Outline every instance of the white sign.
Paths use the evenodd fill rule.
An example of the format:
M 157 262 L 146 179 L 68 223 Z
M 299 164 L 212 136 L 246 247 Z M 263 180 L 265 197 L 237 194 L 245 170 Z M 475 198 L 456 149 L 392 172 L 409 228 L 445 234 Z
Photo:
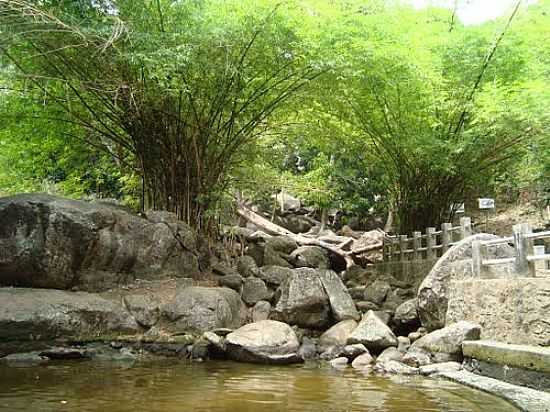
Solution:
M 454 213 L 458 213 L 462 214 L 465 213 L 465 207 L 464 203 L 454 203 L 451 207 L 451 212 L 454 211 Z
M 495 207 L 495 200 L 490 198 L 480 198 L 478 199 L 479 205 L 479 209 L 481 210 L 494 209 Z

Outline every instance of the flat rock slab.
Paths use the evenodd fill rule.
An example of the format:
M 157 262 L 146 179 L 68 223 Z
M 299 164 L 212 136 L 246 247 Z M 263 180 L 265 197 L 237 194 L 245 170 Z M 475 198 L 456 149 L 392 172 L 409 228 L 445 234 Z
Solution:
M 116 334 L 132 334 L 138 332 L 140 328 L 134 319 L 124 308 L 122 304 L 111 301 L 96 294 L 81 292 L 69 292 L 57 290 L 14 288 L 0 288 L 0 341 L 6 341 L 49 340 L 61 337 L 66 338 L 98 337 Z
M 550 346 L 550 316 L 548 311 L 550 307 L 550 279 L 544 278 L 516 278 L 514 279 L 484 279 L 456 281 L 451 282 L 448 295 L 449 299 L 446 319 L 447 324 L 460 320 L 466 320 L 480 324 L 482 328 L 481 338 L 485 340 L 492 340 L 514 344 L 520 344 Z
M 543 392 L 532 389 L 514 385 L 490 378 L 481 376 L 463 370 L 455 372 L 446 372 L 438 374 L 439 376 L 470 387 L 495 395 L 508 401 L 521 410 L 527 412 L 550 412 L 550 393 Z
M 550 374 L 550 348 L 546 348 L 537 346 L 508 344 L 492 341 L 480 340 L 482 341 L 465 341 L 462 346 L 464 356 L 466 357 L 501 365 L 506 365 Z

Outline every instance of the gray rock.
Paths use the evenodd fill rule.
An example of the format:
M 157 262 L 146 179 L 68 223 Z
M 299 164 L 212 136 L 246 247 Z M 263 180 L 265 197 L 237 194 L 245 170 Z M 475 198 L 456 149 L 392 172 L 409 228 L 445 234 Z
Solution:
M 387 311 L 375 310 L 374 313 L 384 324 L 389 325 L 389 324 L 391 320 L 391 313 L 390 313 Z
M 398 336 L 398 350 L 403 353 L 407 352 L 407 351 L 411 345 L 411 342 L 409 338 L 407 337 L 402 336 Z
M 418 368 L 415 368 L 394 360 L 392 360 L 382 363 L 377 363 L 374 368 L 376 372 L 386 374 L 410 375 L 414 375 L 419 373 Z
M 330 360 L 338 358 L 343 356 L 343 346 L 338 346 L 334 345 L 327 348 L 321 353 L 320 358 L 324 360 Z
M 242 299 L 249 305 L 253 305 L 259 301 L 264 300 L 269 300 L 273 297 L 273 293 L 267 287 L 263 280 L 253 277 L 249 277 L 244 280 L 242 295 Z
M 225 353 L 226 349 L 225 342 L 224 338 L 212 332 L 206 332 L 202 335 L 202 339 L 209 343 L 209 347 L 208 351 L 214 355 L 214 357 L 218 357 Z
M 299 342 L 295 333 L 289 325 L 281 322 L 270 320 L 265 320 L 258 322 L 248 324 L 227 335 L 226 342 L 227 354 L 233 360 L 256 363 L 282 364 L 299 362 L 303 360 L 297 353 L 299 346 Z
M 408 337 L 411 342 L 411 343 L 419 339 L 424 335 L 419 332 L 418 331 L 416 332 L 411 332 L 408 336 Z
M 298 246 L 294 240 L 285 236 L 276 236 L 267 240 L 264 248 L 263 265 L 268 266 L 278 266 L 291 268 L 290 259 L 291 261 L 290 255 Z
M 251 277 L 257 277 L 259 273 L 259 269 L 253 257 L 244 255 L 246 256 L 240 256 L 237 260 L 237 270 L 241 276 L 246 277 L 244 278 Z
M 298 354 L 302 359 L 307 360 L 313 359 L 317 357 L 317 349 L 316 345 L 313 341 L 306 338 L 304 338 L 302 344 L 298 350 Z
M 364 293 L 364 292 L 366 288 L 365 286 L 358 286 L 349 288 L 348 287 L 348 291 L 352 299 L 360 301 L 363 299 Z
M 379 363 L 383 363 L 391 361 L 391 360 L 401 362 L 403 358 L 403 354 L 400 352 L 394 347 L 388 347 L 377 357 L 376 362 Z
M 239 274 L 236 269 L 232 267 L 229 264 L 225 263 L 219 262 L 215 264 L 211 268 L 213 273 L 222 276 L 232 276 L 239 275 Z
M 405 301 L 404 303 L 397 307 L 394 317 L 394 321 L 399 325 L 411 326 L 415 326 L 415 330 L 419 325 L 419 320 L 417 310 L 417 303 L 416 298 Z
M 389 327 L 382 322 L 372 311 L 369 311 L 362 319 L 357 328 L 353 332 L 348 339 L 348 344 L 361 343 L 365 345 L 370 351 L 381 351 L 391 346 L 397 346 L 397 339 Z
M 300 268 L 292 271 L 292 275 L 287 278 L 280 288 L 280 297 L 275 307 L 273 316 L 280 320 L 290 324 L 306 328 L 321 328 L 327 325 L 330 321 L 330 308 L 329 299 L 326 293 L 316 270 L 309 268 Z
M 39 351 L 32 351 L 34 352 L 17 353 L 11 354 L 0 358 L 0 365 L 4 364 L 10 366 L 30 366 L 42 364 L 46 363 L 50 360 L 47 357 L 41 356 Z
M 371 366 L 374 362 L 374 358 L 370 355 L 369 351 L 365 353 L 360 355 L 354 359 L 352 363 L 352 367 L 356 369 L 362 369 L 366 367 Z
M 67 360 L 84 359 L 89 358 L 89 354 L 87 353 L 85 349 L 72 348 L 62 347 L 57 347 L 51 348 L 40 352 L 39 356 L 54 360 Z
M 124 297 L 125 306 L 139 324 L 145 328 L 149 328 L 153 326 L 158 322 L 160 315 L 159 304 L 154 298 L 149 295 L 141 294 L 137 294 L 133 295 L 128 295 Z
M 348 319 L 360 320 L 360 316 L 350 295 L 338 275 L 334 272 L 330 270 L 319 270 L 318 274 L 325 291 L 328 296 L 332 312 L 333 318 L 337 321 Z
M 342 369 L 347 367 L 348 365 L 348 358 L 346 357 L 340 357 L 333 359 L 329 362 L 331 367 L 338 369 Z
M 378 311 L 380 307 L 376 304 L 372 302 L 366 301 L 358 301 L 357 303 L 356 301 L 356 306 L 357 310 L 363 313 L 365 313 L 369 311 L 369 310 Z
M 271 310 L 271 305 L 269 302 L 261 300 L 256 303 L 252 309 L 252 318 L 253 322 L 257 322 L 263 320 L 267 320 L 269 317 Z
M 270 266 L 264 266 L 259 270 L 258 277 L 265 281 L 268 284 L 278 286 L 282 284 L 288 277 L 292 275 L 292 270 L 286 267 Z
M 296 267 L 305 267 L 323 269 L 330 269 L 330 261 L 325 250 L 317 246 L 300 246 L 290 254 L 292 264 Z
M 52 340 L 58 338 L 74 338 L 97 337 L 105 335 L 137 333 L 140 329 L 133 317 L 125 310 L 121 304 L 103 298 L 96 294 L 81 292 L 70 292 L 44 289 L 0 288 L 0 327 L 3 341 Z
M 365 353 L 368 353 L 368 349 L 362 344 L 354 344 L 352 345 L 346 345 L 343 349 L 343 355 L 349 359 L 352 360 L 361 355 Z
M 473 241 L 482 241 L 498 239 L 498 237 L 490 234 L 476 234 L 461 241 L 449 249 L 438 261 L 421 284 L 418 290 L 418 313 L 423 326 L 432 331 L 444 327 L 446 322 L 446 315 L 448 304 L 449 287 L 451 280 L 463 280 L 474 277 L 471 266 L 472 246 Z M 488 259 L 514 256 L 514 249 L 505 244 L 500 246 L 489 248 L 489 254 L 485 257 Z M 507 277 L 512 267 L 499 265 L 499 273 L 493 273 L 495 277 Z
M 249 243 L 246 249 L 246 254 L 254 259 L 255 263 L 259 267 L 264 265 L 264 254 L 265 244 L 261 243 Z
M 381 280 L 377 280 L 374 282 L 365 289 L 364 300 L 372 302 L 377 305 L 381 305 L 384 301 L 388 293 L 390 292 L 391 288 L 390 284 L 388 282 Z
M 323 347 L 327 347 L 336 345 L 339 346 L 344 346 L 348 340 L 352 332 L 357 328 L 358 324 L 355 320 L 349 319 L 340 322 L 334 325 L 329 329 L 322 334 L 320 338 L 320 345 Z
M 233 275 L 228 275 L 221 277 L 218 281 L 218 282 L 220 286 L 229 288 L 236 291 L 237 293 L 241 293 L 244 281 L 243 277 L 239 274 L 231 274 Z
M 415 367 L 419 367 L 431 364 L 432 362 L 431 357 L 426 353 L 422 351 L 418 350 L 410 350 L 402 357 L 402 362 L 410 366 Z
M 63 289 L 77 287 L 81 290 L 92 291 L 106 290 L 129 282 L 136 278 L 147 279 L 199 275 L 197 238 L 192 230 L 169 213 L 151 213 L 148 220 L 132 213 L 124 207 L 104 202 L 88 202 L 72 200 L 44 194 L 23 194 L 0 198 L 0 286 L 8 286 Z
M 467 340 L 479 340 L 481 331 L 481 327 L 477 324 L 464 321 L 460 321 L 444 328 L 430 333 L 415 341 L 411 346 L 410 351 L 418 350 L 424 352 L 428 352 L 435 359 L 443 359 L 435 357 L 438 354 L 448 355 L 449 360 L 462 361 L 462 343 Z
M 200 333 L 218 328 L 236 328 L 242 325 L 246 317 L 246 309 L 238 294 L 233 290 L 226 288 L 188 287 L 177 291 L 173 299 L 161 307 L 161 318 L 167 331 L 179 333 L 183 332 Z
M 452 372 L 460 371 L 462 369 L 462 365 L 457 362 L 445 362 L 443 363 L 438 363 L 429 365 L 421 366 L 419 369 L 420 374 L 426 376 L 436 374 Z

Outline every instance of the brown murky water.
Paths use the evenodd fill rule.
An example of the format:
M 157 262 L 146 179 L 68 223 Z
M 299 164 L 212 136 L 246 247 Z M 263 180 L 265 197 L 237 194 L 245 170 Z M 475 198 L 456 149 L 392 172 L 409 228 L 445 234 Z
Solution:
M 89 362 L 52 362 L 44 366 L 18 367 L 0 366 L 0 411 L 29 411 L 34 412 L 81 411 L 137 412 L 146 411 L 178 412 L 201 411 L 270 412 L 289 411 L 312 412 L 340 412 L 357 411 L 380 412 L 433 411 L 442 412 L 508 412 L 517 410 L 498 398 L 443 380 L 398 377 L 386 378 L 367 376 L 350 368 L 340 371 L 316 364 L 284 367 L 275 367 L 222 362 L 193 363 L 161 362 L 126 365 Z

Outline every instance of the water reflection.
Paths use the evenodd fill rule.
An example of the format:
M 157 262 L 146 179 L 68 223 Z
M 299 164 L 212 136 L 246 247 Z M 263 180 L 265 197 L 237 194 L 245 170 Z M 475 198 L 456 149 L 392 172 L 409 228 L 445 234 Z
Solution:
M 450 382 L 401 377 L 386 378 L 366 376 L 351 369 L 340 371 L 317 364 L 286 367 L 273 367 L 222 362 L 210 362 L 198 364 L 164 362 L 136 364 L 130 367 L 96 362 L 74 362 L 70 363 L 50 363 L 44 366 L 22 367 L 0 367 L 0 411 L 90 411 L 130 412 L 151 411 L 180 412 L 197 411 L 274 412 L 285 411 L 318 412 L 326 411 L 339 412 L 359 411 L 382 412 L 432 411 L 437 412 L 507 412 L 517 410 L 505 402 L 493 397 Z

